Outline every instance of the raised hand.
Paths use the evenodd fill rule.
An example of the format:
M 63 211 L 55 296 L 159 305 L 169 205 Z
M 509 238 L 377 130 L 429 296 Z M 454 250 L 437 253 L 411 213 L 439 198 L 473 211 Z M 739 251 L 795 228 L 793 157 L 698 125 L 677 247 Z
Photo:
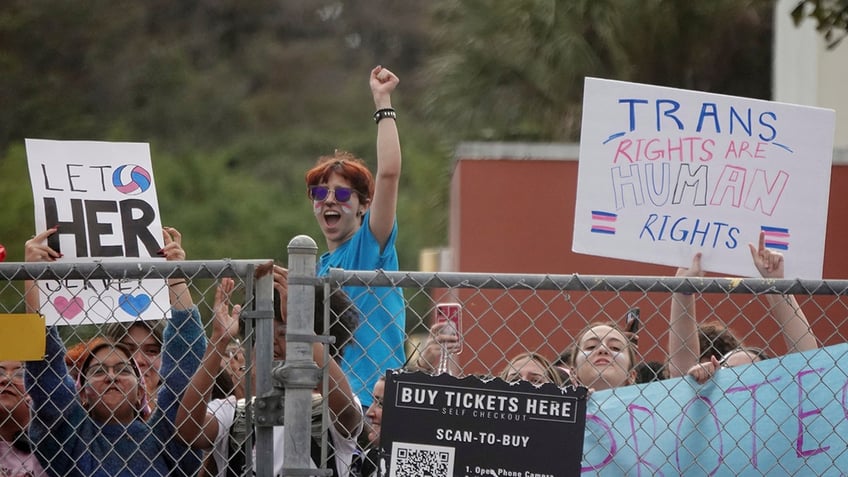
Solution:
M 755 266 L 763 278 L 769 278 L 780 279 L 784 278 L 784 257 L 782 253 L 769 249 L 765 247 L 765 233 L 760 231 L 758 247 L 750 243 L 748 244 L 752 257 Z
M 231 306 L 231 295 L 235 287 L 234 279 L 230 278 L 222 278 L 216 290 L 214 304 L 214 317 L 212 325 L 212 342 L 217 343 L 223 340 L 225 345 L 238 338 L 239 332 L 239 318 L 241 310 L 241 305 Z
M 691 265 L 689 268 L 678 268 L 676 274 L 677 277 L 703 277 L 705 274 L 701 264 L 702 254 L 701 252 L 697 252 L 693 257 Z
M 717 370 L 721 368 L 720 362 L 718 360 L 715 356 L 711 356 L 709 362 L 700 363 L 692 367 L 687 371 L 687 375 L 692 376 L 699 384 L 703 384 L 713 377 Z
M 165 245 L 158 254 L 170 261 L 184 261 L 186 258 L 186 254 L 181 245 L 182 235 L 178 230 L 172 227 L 163 227 L 163 236 Z
M 461 337 L 452 332 L 442 332 L 448 322 L 439 322 L 432 325 L 430 328 L 427 340 L 419 352 L 419 357 L 417 363 L 418 367 L 426 371 L 435 371 L 442 355 L 443 350 L 452 354 L 456 354 L 461 349 Z
M 371 88 L 376 108 L 384 108 L 391 107 L 390 96 L 399 82 L 399 78 L 389 70 L 381 66 L 377 66 L 371 71 L 369 84 Z
M 52 262 L 63 256 L 63 255 L 49 247 L 46 239 L 58 231 L 58 227 L 53 227 L 34 236 L 29 240 L 25 242 L 25 262 Z

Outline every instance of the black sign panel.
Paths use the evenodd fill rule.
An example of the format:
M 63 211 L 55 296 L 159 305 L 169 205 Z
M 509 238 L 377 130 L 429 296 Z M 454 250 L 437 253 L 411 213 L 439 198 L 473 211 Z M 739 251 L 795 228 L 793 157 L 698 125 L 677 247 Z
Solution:
M 586 387 L 558 389 L 553 383 L 537 387 L 526 381 L 510 384 L 498 379 L 483 381 L 476 377 L 456 378 L 446 374 L 432 376 L 421 373 L 389 373 L 386 380 L 381 434 L 381 443 L 390 476 L 465 477 L 544 477 L 579 476 L 580 472 L 586 413 Z

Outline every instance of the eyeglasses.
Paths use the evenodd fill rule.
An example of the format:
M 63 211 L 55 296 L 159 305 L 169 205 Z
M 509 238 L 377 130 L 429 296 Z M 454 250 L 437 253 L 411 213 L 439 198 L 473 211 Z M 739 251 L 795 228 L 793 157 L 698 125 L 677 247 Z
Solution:
M 24 381 L 25 373 L 25 368 L 18 368 L 14 370 L 9 370 L 5 368 L 0 368 L 0 377 L 5 377 L 12 381 L 20 383 Z
M 314 201 L 325 201 L 329 196 L 330 192 L 332 192 L 336 201 L 342 203 L 350 201 L 354 193 L 353 188 L 343 187 L 337 187 L 332 189 L 326 186 L 316 185 L 308 187 L 308 196 Z
M 93 365 L 86 370 L 85 375 L 88 379 L 103 379 L 111 372 L 112 376 L 119 377 L 137 377 L 133 366 L 129 363 L 119 363 L 113 366 L 101 365 L 102 364 Z

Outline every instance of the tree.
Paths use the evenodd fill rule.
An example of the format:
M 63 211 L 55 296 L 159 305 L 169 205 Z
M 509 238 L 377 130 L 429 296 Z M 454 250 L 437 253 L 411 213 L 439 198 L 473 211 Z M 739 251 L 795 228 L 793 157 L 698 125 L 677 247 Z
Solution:
M 351 150 L 374 165 L 374 128 L 367 72 L 377 63 L 388 65 L 403 78 L 396 100 L 404 142 L 404 186 L 400 192 L 399 219 L 403 228 L 398 245 L 403 267 L 414 268 L 419 248 L 444 243 L 446 207 L 433 205 L 433 199 L 445 197 L 448 154 L 439 155 L 429 123 L 419 116 L 418 100 L 422 82 L 414 73 L 426 51 L 427 16 L 420 1 L 408 0 L 288 0 L 198 0 L 92 0 L 85 2 L 57 2 L 49 0 L 7 0 L 0 12 L 0 166 L 0 188 L 5 194 L 0 220 L 5 225 L 0 242 L 6 244 L 12 261 L 33 231 L 32 200 L 25 167 L 24 138 L 150 142 L 163 223 L 178 227 L 186 234 L 187 250 L 192 258 L 285 258 L 285 244 L 298 233 L 321 237 L 304 192 L 304 173 L 318 156 L 337 148 Z
M 796 26 L 807 18 L 811 18 L 815 20 L 817 25 L 817 30 L 823 35 L 829 49 L 835 48 L 848 34 L 848 0 L 805 0 L 798 3 L 791 13 L 793 19 Z
M 580 127 L 583 79 L 588 76 L 600 77 L 761 98 L 770 98 L 771 5 L 760 1 L 716 0 L 704 3 L 681 0 L 579 0 L 563 1 L 519 0 L 503 2 L 444 0 L 434 6 L 436 51 L 428 69 L 434 80 L 427 103 L 432 113 L 454 127 L 454 132 L 464 139 L 498 139 L 576 141 Z

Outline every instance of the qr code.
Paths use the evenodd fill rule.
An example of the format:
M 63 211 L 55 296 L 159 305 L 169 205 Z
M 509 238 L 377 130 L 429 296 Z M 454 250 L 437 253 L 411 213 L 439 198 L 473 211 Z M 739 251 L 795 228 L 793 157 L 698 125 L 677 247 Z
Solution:
M 448 447 L 399 442 L 394 442 L 391 456 L 389 477 L 453 477 L 453 473 L 455 454 L 455 448 Z

